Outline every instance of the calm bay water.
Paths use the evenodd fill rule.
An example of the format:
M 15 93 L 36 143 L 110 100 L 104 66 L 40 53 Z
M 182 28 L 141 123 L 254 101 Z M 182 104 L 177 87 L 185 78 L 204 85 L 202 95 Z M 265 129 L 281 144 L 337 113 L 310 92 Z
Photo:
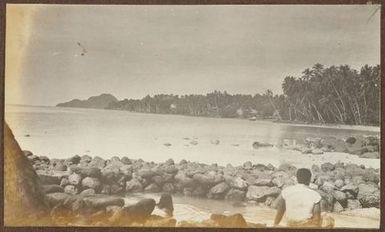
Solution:
M 223 165 L 229 163 L 237 165 L 249 160 L 255 163 L 271 163 L 275 166 L 281 162 L 289 162 L 305 166 L 313 163 L 329 161 L 338 159 L 342 160 L 346 159 L 360 163 L 360 158 L 343 154 L 328 154 L 321 156 L 302 155 L 294 151 L 281 150 L 275 147 L 271 148 L 253 149 L 251 144 L 255 141 L 277 144 L 281 143 L 283 139 L 294 139 L 301 141 L 308 137 L 320 137 L 333 136 L 341 138 L 353 135 L 379 135 L 372 128 L 367 131 L 361 130 L 317 127 L 282 124 L 265 121 L 253 121 L 234 119 L 205 118 L 174 115 L 144 114 L 121 111 L 68 108 L 6 105 L 5 118 L 13 131 L 22 149 L 29 150 L 38 155 L 45 155 L 52 158 L 66 158 L 76 154 L 81 155 L 87 154 L 106 158 L 114 156 L 126 156 L 130 158 L 142 158 L 143 160 L 159 162 L 172 158 L 176 161 L 183 159 L 207 163 L 217 163 Z M 379 160 L 363 160 L 371 166 L 379 167 Z M 220 144 L 213 143 L 216 139 Z
M 310 167 L 314 164 L 341 161 L 347 163 L 352 162 L 378 168 L 380 164 L 379 159 L 361 159 L 356 156 L 342 153 L 326 153 L 322 155 L 304 155 L 294 151 L 281 150 L 276 147 L 260 149 L 253 149 L 252 143 L 256 141 L 276 144 L 280 144 L 283 139 L 296 139 L 299 143 L 308 137 L 322 137 L 333 136 L 341 138 L 354 135 L 379 135 L 375 128 L 348 129 L 317 127 L 279 124 L 267 121 L 252 121 L 233 119 L 204 118 L 170 115 L 141 114 L 123 111 L 113 111 L 89 109 L 25 106 L 7 105 L 5 117 L 22 149 L 29 150 L 38 155 L 45 155 L 51 158 L 65 158 L 78 154 L 104 157 L 121 156 L 149 161 L 162 162 L 170 158 L 178 162 L 182 159 L 206 163 L 211 163 L 239 165 L 247 161 L 277 165 L 283 162 L 291 163 L 297 166 Z M 180 220 L 203 220 L 208 218 L 211 213 L 241 213 L 249 222 L 262 222 L 272 226 L 275 210 L 250 204 L 245 207 L 237 207 L 228 202 L 208 199 L 174 196 L 175 210 L 175 219 Z M 335 214 L 336 227 L 367 227 L 378 228 L 379 218 L 358 217 Z M 137 194 L 139 195 L 126 197 L 126 203 L 132 203 L 145 197 L 160 198 L 155 194 Z M 212 142 L 219 140 L 219 144 Z

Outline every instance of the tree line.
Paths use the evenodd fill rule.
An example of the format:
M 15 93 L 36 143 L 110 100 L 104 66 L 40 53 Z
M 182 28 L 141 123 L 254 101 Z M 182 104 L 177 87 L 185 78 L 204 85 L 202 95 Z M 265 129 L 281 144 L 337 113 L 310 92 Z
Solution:
M 300 77 L 286 76 L 282 84 L 283 94 L 274 94 L 270 89 L 261 94 L 230 94 L 226 92 L 216 91 L 206 94 L 175 95 L 171 94 L 159 94 L 152 96 L 148 95 L 141 99 L 125 99 L 121 101 L 111 103 L 106 109 L 124 110 L 136 112 L 168 114 L 175 114 L 195 116 L 233 118 L 273 119 L 283 121 L 288 121 L 312 123 L 331 123 L 361 125 L 379 125 L 380 115 L 380 66 L 364 66 L 358 71 L 346 65 L 326 67 L 320 64 L 316 64 L 310 69 L 305 69 Z

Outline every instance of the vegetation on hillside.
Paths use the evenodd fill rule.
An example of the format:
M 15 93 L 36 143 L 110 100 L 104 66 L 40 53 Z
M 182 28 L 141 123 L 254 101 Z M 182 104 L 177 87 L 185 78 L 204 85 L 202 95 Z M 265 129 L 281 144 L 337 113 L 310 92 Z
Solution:
M 325 67 L 320 64 L 316 64 L 310 69 L 305 69 L 301 77 L 286 76 L 282 84 L 283 94 L 275 95 L 269 90 L 262 94 L 249 95 L 245 94 L 230 94 L 226 92 L 216 91 L 205 95 L 195 94 L 185 95 L 159 94 L 152 97 L 148 95 L 141 99 L 126 99 L 109 104 L 108 109 L 125 110 L 137 112 L 169 114 L 176 114 L 198 116 L 233 118 L 272 118 L 278 120 L 282 120 L 313 123 L 331 123 L 361 125 L 379 125 L 380 87 L 380 66 L 363 66 L 360 71 L 351 68 L 347 65 Z

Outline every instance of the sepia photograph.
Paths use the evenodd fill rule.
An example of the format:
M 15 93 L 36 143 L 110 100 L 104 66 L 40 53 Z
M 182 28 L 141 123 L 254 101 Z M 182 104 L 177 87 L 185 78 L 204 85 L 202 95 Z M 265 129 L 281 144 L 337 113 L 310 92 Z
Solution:
M 4 104 L 4 191 L 3 220 L 6 227 L 35 226 L 46 227 L 158 227 L 247 228 L 322 228 L 335 229 L 380 228 L 380 145 L 381 99 L 380 90 L 381 4 L 347 5 L 105 5 L 6 4 Z

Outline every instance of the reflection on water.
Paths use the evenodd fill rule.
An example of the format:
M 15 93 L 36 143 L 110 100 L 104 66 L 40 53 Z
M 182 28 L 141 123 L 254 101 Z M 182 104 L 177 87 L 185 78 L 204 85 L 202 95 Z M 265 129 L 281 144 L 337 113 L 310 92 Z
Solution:
M 103 157 L 124 156 L 131 158 L 141 158 L 145 160 L 159 162 L 172 158 L 177 162 L 182 159 L 207 163 L 217 163 L 223 165 L 229 163 L 237 165 L 249 160 L 253 162 L 268 163 L 276 165 L 285 160 L 289 161 L 307 159 L 304 155 L 298 158 L 298 152 L 284 151 L 277 148 L 253 149 L 251 144 L 256 141 L 275 144 L 279 144 L 286 138 L 301 141 L 308 137 L 324 137 L 328 136 L 345 137 L 353 135 L 379 134 L 375 132 L 329 128 L 311 127 L 280 124 L 267 121 L 253 121 L 234 119 L 203 118 L 174 115 L 167 115 L 143 114 L 124 111 L 47 107 L 16 106 L 11 105 L 6 107 L 5 119 L 9 124 L 22 148 L 33 152 L 38 155 L 44 155 L 54 158 L 63 158 L 77 154 L 81 155 L 86 154 Z M 319 157 L 310 157 L 305 163 L 322 161 Z M 213 144 L 212 140 L 218 140 L 219 144 Z

